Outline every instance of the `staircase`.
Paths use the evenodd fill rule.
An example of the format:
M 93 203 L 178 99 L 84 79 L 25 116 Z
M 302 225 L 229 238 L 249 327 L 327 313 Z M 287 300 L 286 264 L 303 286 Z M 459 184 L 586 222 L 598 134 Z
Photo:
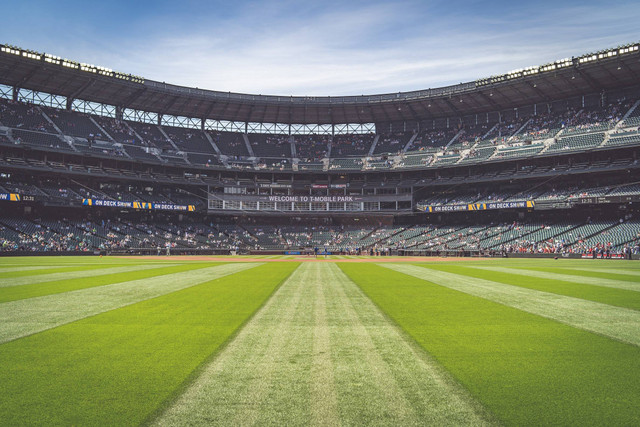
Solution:
M 213 148 L 215 152 L 216 152 L 218 156 L 221 156 L 222 154 L 218 146 L 217 145 L 213 140 L 213 139 L 209 133 L 205 131 L 204 134 L 207 140 Z
M 177 147 L 177 146 L 164 130 L 161 126 L 157 125 L 156 126 L 161 133 L 175 150 L 176 152 L 183 151 Z
M 460 137 L 464 131 L 464 128 L 463 128 L 459 130 L 446 145 L 444 148 L 444 151 Z
M 404 147 L 403 146 L 402 153 L 406 153 L 412 145 L 413 143 L 416 139 L 418 135 L 418 132 L 415 132 Z
M 533 118 L 529 118 L 518 130 L 509 137 L 509 140 L 518 135 L 521 131 L 525 129 L 528 124 L 533 120 Z
M 370 157 L 372 156 L 374 152 L 380 137 L 380 135 L 378 134 L 376 134 L 373 141 L 368 153 L 367 156 Z

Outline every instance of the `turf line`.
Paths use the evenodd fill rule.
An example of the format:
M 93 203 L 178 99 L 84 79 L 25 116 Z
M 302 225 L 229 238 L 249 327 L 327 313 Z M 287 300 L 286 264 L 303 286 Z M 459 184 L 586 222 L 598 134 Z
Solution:
M 4 393 L 0 403 L 0 425 L 138 425 L 177 390 L 200 365 L 219 349 L 260 306 L 283 280 L 293 265 L 270 264 L 239 272 L 235 275 L 209 280 L 204 283 L 114 310 L 0 346 L 0 387 Z
M 256 263 L 233 263 L 161 276 L 118 283 L 63 293 L 8 302 L 0 304 L 0 343 L 11 341 L 84 318 L 177 291 L 208 281 L 260 265 Z
M 429 264 L 430 269 L 453 273 L 475 278 L 488 280 L 505 284 L 568 296 L 640 311 L 640 293 L 622 289 L 598 286 L 581 283 L 544 279 L 513 274 L 473 268 L 466 265 L 452 264 Z M 424 264 L 414 264 L 420 266 Z
M 334 352 L 337 382 L 347 378 L 354 372 L 358 373 L 347 387 L 337 387 L 342 392 L 343 412 L 343 421 L 349 425 L 368 424 L 411 425 L 489 425 L 495 422 L 483 407 L 434 360 L 398 327 L 342 270 L 338 264 L 328 264 L 326 274 L 336 286 L 330 288 L 342 304 L 342 309 L 329 313 L 335 324 L 333 330 L 335 342 L 343 341 L 342 352 Z M 354 411 L 349 401 L 351 395 L 360 395 L 360 411 Z M 339 370 L 346 349 L 350 349 L 344 369 Z M 358 368 L 364 364 L 370 372 Z M 377 405 L 375 411 L 369 408 Z M 379 402 L 381 396 L 384 400 Z
M 49 266 L 36 266 L 35 265 L 31 266 L 11 267 L 0 266 L 0 274 L 6 273 L 7 272 L 28 271 L 35 270 L 50 269 L 53 267 Z
M 327 264 L 327 280 L 334 284 L 329 290 L 335 304 L 329 315 L 334 319 L 340 319 L 332 332 L 332 339 L 336 344 L 332 350 L 336 366 L 336 370 L 341 414 L 346 424 L 352 425 L 359 421 L 368 424 L 380 422 L 380 412 L 367 410 L 368 405 L 375 407 L 387 417 L 394 420 L 394 424 L 401 425 L 415 424 L 419 418 L 408 401 L 396 378 L 392 373 L 390 367 L 385 361 L 374 343 L 370 326 L 376 323 L 380 326 L 384 325 L 385 321 L 372 304 L 367 309 L 365 320 L 361 319 L 354 306 L 353 295 L 347 295 L 346 286 L 353 290 L 354 286 L 335 264 Z M 355 368 L 351 363 L 342 363 L 345 352 L 355 354 L 360 361 L 360 369 Z M 349 400 L 349 395 L 358 397 L 358 410 L 354 410 Z M 360 295 L 359 305 L 368 303 Z M 367 401 L 367 406 L 363 405 Z
M 161 266 L 151 269 L 143 269 L 130 272 L 106 274 L 100 274 L 102 271 L 97 271 L 95 276 L 88 278 L 81 278 L 60 280 L 56 281 L 9 287 L 0 288 L 0 303 L 61 293 L 124 282 L 153 277 L 157 277 L 169 274 L 209 267 L 218 264 L 214 263 L 192 264 L 188 263 L 179 265 L 165 266 Z
M 437 363 L 416 352 L 414 347 L 362 292 L 332 263 L 302 263 L 226 347 L 201 372 L 200 376 L 153 423 L 157 425 L 245 424 L 264 425 L 359 425 L 363 424 L 396 425 L 400 424 L 467 425 L 486 424 L 486 415 L 461 387 L 451 379 Z
M 383 267 L 462 292 L 560 322 L 578 328 L 592 332 L 633 345 L 640 346 L 640 312 L 633 310 L 561 295 L 480 279 L 462 275 L 435 270 L 427 267 L 399 264 L 377 264 Z
M 286 350 L 287 341 L 290 337 L 290 329 L 294 327 L 294 319 L 302 298 L 304 289 L 300 280 L 289 303 L 285 308 L 276 327 L 272 329 L 271 339 L 264 353 L 257 355 L 261 360 L 257 361 L 257 365 L 260 369 L 260 374 L 248 383 L 248 392 L 243 396 L 243 400 L 246 405 L 243 411 L 238 411 L 230 421 L 230 425 L 256 425 L 262 414 L 261 413 L 270 406 L 265 401 L 273 384 L 277 380 L 276 376 L 279 366 L 279 361 L 290 355 Z M 295 271 L 287 281 L 297 280 Z
M 157 268 L 168 265 L 144 264 L 116 267 L 92 267 L 77 271 L 71 271 L 47 274 L 39 275 L 33 275 L 21 277 L 7 278 L 0 279 L 0 288 L 5 287 L 10 287 L 26 285 L 62 280 L 90 277 L 100 274 L 112 274 Z
M 307 397 L 299 394 L 288 394 L 293 380 L 284 385 L 288 377 L 278 378 L 280 385 L 279 389 L 285 392 L 284 399 L 278 399 L 278 405 L 272 401 L 270 405 L 260 400 L 266 396 L 278 363 L 285 364 L 296 380 L 299 376 L 294 371 L 297 366 L 289 363 L 289 357 L 294 356 L 300 351 L 299 346 L 306 348 L 312 343 L 311 329 L 304 331 L 300 326 L 300 316 L 308 316 L 312 311 L 310 305 L 299 306 L 301 301 L 309 301 L 301 295 L 311 290 L 299 277 L 304 264 L 297 268 L 227 346 L 202 370 L 200 375 L 152 424 L 164 426 L 215 424 L 235 424 L 242 420 L 255 420 L 258 415 L 257 411 L 270 407 L 278 410 L 287 403 L 287 399 L 298 402 L 300 407 L 308 407 Z M 282 425 L 287 423 L 283 420 L 296 416 L 290 411 L 282 412 Z M 311 359 L 307 357 L 304 371 L 308 373 Z M 285 354 L 284 359 L 275 357 L 273 352 Z M 298 319 L 296 326 L 292 324 L 294 317 Z M 299 383 L 305 383 L 304 377 L 300 377 Z M 294 336 L 298 341 L 291 341 Z
M 525 276 L 564 281 L 592 285 L 628 290 L 640 292 L 640 283 L 631 281 L 617 280 L 566 274 L 552 273 L 536 270 L 514 268 L 487 266 L 470 266 L 470 267 L 479 269 Z
M 610 269 L 587 268 L 569 267 L 564 267 L 563 270 L 570 270 L 578 272 L 591 273 L 601 273 L 610 276 L 604 278 L 610 278 L 611 275 L 634 276 L 636 279 L 640 277 L 640 271 L 638 270 L 627 269 L 617 265 L 612 265 Z M 629 278 L 630 281 L 634 279 Z
M 339 425 L 338 405 L 335 381 L 333 373 L 333 363 L 331 359 L 331 340 L 326 298 L 327 284 L 320 275 L 321 270 L 316 267 L 315 292 L 313 340 L 313 345 L 312 349 L 313 357 L 311 371 L 311 420 L 314 425 L 334 426 Z
M 340 265 L 342 269 L 409 334 L 496 415 L 505 425 L 637 425 L 640 420 L 637 405 L 640 394 L 640 384 L 631 373 L 640 369 L 640 348 L 582 330 L 514 308 L 461 292 L 379 266 L 351 264 Z

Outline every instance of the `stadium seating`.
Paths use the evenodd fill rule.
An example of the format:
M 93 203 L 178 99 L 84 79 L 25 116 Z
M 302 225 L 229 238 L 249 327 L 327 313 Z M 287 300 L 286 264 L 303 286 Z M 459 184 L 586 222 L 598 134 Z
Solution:
M 54 133 L 56 132 L 52 125 L 44 117 L 38 107 L 30 104 L 26 104 L 0 99 L 0 124 L 12 128 L 30 130 L 41 132 Z
M 296 136 L 294 140 L 297 157 L 308 161 L 317 161 L 326 157 L 327 157 L 328 151 L 329 138 L 327 136 L 315 135 L 299 135 L 301 136 Z M 315 168 L 310 170 L 316 170 Z
M 494 156 L 493 159 L 509 159 L 521 157 L 526 157 L 535 155 L 540 153 L 545 147 L 543 144 L 534 144 L 532 145 L 515 146 L 503 147 L 499 147 Z
M 62 140 L 59 135 L 30 131 L 29 130 L 13 129 L 12 134 L 14 141 L 19 144 L 24 144 L 42 148 L 48 148 L 58 150 L 67 150 L 71 151 L 72 149 L 69 144 Z
M 85 138 L 94 137 L 97 139 L 106 140 L 107 138 L 91 119 L 89 116 L 79 113 L 68 111 L 49 108 L 43 108 L 44 111 L 51 120 L 56 124 L 63 134 L 72 136 Z
M 278 158 L 291 158 L 291 148 L 290 137 L 286 135 L 249 134 L 248 137 L 255 155 L 259 157 Z
M 420 133 L 408 148 L 408 151 L 414 151 L 427 148 L 440 148 L 446 146 L 456 134 L 458 130 L 452 129 L 448 129 L 444 130 L 431 130 Z
M 201 153 L 215 155 L 215 151 L 212 146 L 201 131 L 199 130 L 165 126 L 164 129 L 168 136 L 181 151 L 193 153 Z
M 229 156 L 246 157 L 250 156 L 242 134 L 227 132 L 214 132 L 210 134 L 211 138 L 223 154 Z
M 130 121 L 126 122 L 130 128 L 142 138 L 144 145 L 155 147 L 161 150 L 173 150 L 174 148 L 156 125 L 142 123 Z
M 385 248 L 429 252 L 455 252 L 584 253 L 605 247 L 618 251 L 625 245 L 638 246 L 637 198 L 640 194 L 637 147 L 640 143 L 640 108 L 621 120 L 633 102 L 624 100 L 601 107 L 550 106 L 551 113 L 520 115 L 507 111 L 498 123 L 480 115 L 460 118 L 447 128 L 443 119 L 404 125 L 405 132 L 353 135 L 276 135 L 210 131 L 128 121 L 0 99 L 0 192 L 29 196 L 29 205 L 0 201 L 0 246 L 5 250 L 50 251 L 132 250 L 139 248 L 282 250 L 317 247 L 344 252 Z M 358 225 L 317 221 L 317 216 L 325 215 L 326 202 L 263 202 L 269 217 L 256 216 L 257 201 L 242 202 L 229 200 L 229 213 L 223 215 L 221 202 L 207 213 L 207 192 L 260 195 L 395 195 L 396 189 L 414 197 L 403 199 L 407 219 Z M 111 209 L 79 208 L 85 199 L 194 205 L 198 215 Z M 414 207 L 480 204 L 511 201 L 535 201 L 536 208 L 498 209 L 487 212 L 459 212 L 435 216 L 410 210 Z M 374 202 L 337 203 L 345 216 L 361 219 L 392 210 L 384 198 Z M 294 226 L 283 219 L 297 216 L 303 218 Z M 384 124 L 384 130 L 400 128 L 394 123 Z M 594 209 L 594 198 L 603 198 Z
M 337 135 L 332 138 L 332 146 L 331 157 L 335 157 L 358 156 L 362 157 L 368 155 L 370 149 L 374 139 L 375 135 L 371 134 L 366 134 L 362 135 Z
M 588 150 L 597 147 L 618 147 L 638 145 L 637 126 L 633 128 L 633 119 L 640 116 L 640 109 L 636 108 L 626 120 L 619 121 L 634 102 L 623 100 L 614 102 L 602 108 L 596 107 L 579 110 L 569 108 L 555 112 L 508 118 L 497 124 L 492 122 L 460 124 L 446 129 L 429 129 L 415 134 L 411 131 L 379 134 L 311 135 L 298 135 L 294 136 L 207 131 L 213 142 L 226 158 L 222 162 L 206 134 L 199 130 L 122 120 L 41 106 L 0 100 L 0 144 L 7 145 L 12 144 L 12 136 L 19 143 L 44 149 L 74 151 L 74 146 L 78 150 L 94 156 L 121 156 L 152 163 L 162 163 L 186 166 L 191 164 L 205 167 L 251 169 L 255 167 L 254 162 L 247 160 L 252 155 L 266 160 L 258 160 L 258 169 L 289 170 L 292 155 L 309 163 L 315 163 L 328 156 L 336 160 L 355 156 L 363 159 L 362 170 L 435 168 L 477 164 L 487 160 L 503 161 L 534 156 L 542 153 L 558 155 Z M 330 163 L 328 169 L 357 170 L 353 162 L 341 161 Z M 400 156 L 399 160 L 379 161 L 381 154 Z M 366 159 L 374 141 L 376 141 L 372 159 Z M 57 130 L 71 138 L 67 144 Z M 266 159 L 289 159 L 279 164 Z M 437 160 L 433 162 L 426 154 L 434 154 Z M 114 141 L 124 146 L 108 147 Z M 317 167 L 311 166 L 302 170 L 316 171 Z M 158 149 L 150 154 L 146 147 Z M 56 124 L 57 129 L 49 122 L 47 116 Z M 175 154 L 183 151 L 187 156 Z M 454 136 L 455 140 L 445 149 Z M 556 142 L 548 143 L 554 137 Z M 251 153 L 245 140 L 249 142 Z
M 364 163 L 362 159 L 356 158 L 334 158 L 336 159 L 331 159 L 329 169 L 352 170 L 361 170 Z
M 435 158 L 434 164 L 439 165 L 445 165 L 454 164 L 458 162 L 460 160 L 461 156 L 457 154 L 446 154 Z
M 405 146 L 409 141 L 412 136 L 412 133 L 399 133 L 395 134 L 388 134 L 380 135 L 377 143 L 373 153 L 375 155 L 397 153 L 404 149 Z
M 423 168 L 429 166 L 433 162 L 434 158 L 433 154 L 407 153 L 407 155 L 403 157 L 398 166 L 400 168 Z
M 606 146 L 613 146 L 636 145 L 640 145 L 640 132 L 636 131 L 631 131 L 611 134 L 609 139 L 605 143 Z
M 572 150 L 583 150 L 596 147 L 603 143 L 605 136 L 601 131 L 597 133 L 584 133 L 573 136 L 568 136 L 558 139 L 556 143 L 552 144 L 548 149 L 547 152 L 552 152 Z
M 467 154 L 459 163 L 481 162 L 488 159 L 495 153 L 496 149 L 495 147 L 483 147 L 481 148 L 472 148 Z

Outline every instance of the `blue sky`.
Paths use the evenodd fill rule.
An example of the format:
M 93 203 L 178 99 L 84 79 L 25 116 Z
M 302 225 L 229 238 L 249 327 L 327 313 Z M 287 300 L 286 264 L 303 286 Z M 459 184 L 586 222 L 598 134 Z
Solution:
M 5 14 L 0 30 L 0 42 L 11 44 L 170 83 L 226 91 L 287 95 L 354 95 L 423 89 L 458 83 L 640 40 L 640 2 L 568 1 L 521 2 L 517 1 L 315 1 L 147 1 L 9 1 L 2 0 Z

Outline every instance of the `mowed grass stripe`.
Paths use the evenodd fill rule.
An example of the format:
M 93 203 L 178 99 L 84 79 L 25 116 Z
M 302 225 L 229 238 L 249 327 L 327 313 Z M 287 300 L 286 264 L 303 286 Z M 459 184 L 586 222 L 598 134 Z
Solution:
M 413 346 L 397 328 L 340 268 L 343 264 L 326 264 L 326 282 L 334 284 L 326 289 L 328 299 L 334 303 L 329 305 L 328 314 L 331 321 L 332 357 L 342 423 L 350 425 L 487 425 L 492 423 L 486 411 L 435 361 Z
M 289 302 L 280 313 L 282 317 L 276 322 L 271 330 L 271 336 L 264 352 L 257 355 L 257 363 L 252 368 L 259 367 L 261 374 L 247 381 L 245 392 L 238 403 L 245 409 L 237 412 L 229 419 L 229 424 L 237 426 L 274 424 L 279 422 L 281 413 L 286 413 L 289 420 L 299 420 L 304 416 L 309 403 L 308 398 L 309 383 L 294 381 L 290 378 L 300 378 L 302 372 L 309 373 L 301 366 L 308 363 L 308 355 L 310 333 L 309 329 L 303 332 L 303 337 L 290 333 L 291 329 L 299 328 L 302 320 L 307 318 L 312 309 L 312 301 L 308 298 L 303 298 L 312 291 L 304 288 L 308 278 L 295 272 L 306 270 L 303 265 L 296 269 L 286 281 L 297 282 Z M 287 360 L 285 364 L 279 362 Z
M 556 294 L 521 287 L 437 270 L 421 266 L 394 264 L 385 264 L 384 267 L 396 271 L 422 279 L 455 290 L 502 304 L 575 327 L 599 334 L 631 344 L 640 346 L 640 312 L 634 310 Z
M 109 264 L 121 265 L 130 264 L 139 264 L 142 262 L 168 262 L 168 260 L 162 257 L 145 257 L 144 261 L 140 258 L 131 257 L 109 256 L 104 257 L 92 255 L 70 256 L 65 255 L 63 256 L 58 255 L 56 256 L 35 256 L 3 257 L 0 258 L 0 266 L 16 266 L 23 265 L 27 266 L 32 265 L 50 265 L 51 267 L 62 266 L 102 265 Z
M 640 292 L 614 288 L 597 286 L 574 282 L 568 282 L 559 280 L 543 279 L 517 274 L 506 273 L 474 268 L 458 264 L 429 264 L 428 268 L 501 283 L 511 285 L 578 298 L 631 309 L 640 310 Z
M 384 361 L 373 341 L 369 327 L 373 326 L 384 327 L 386 320 L 381 316 L 375 316 L 376 313 L 368 313 L 368 318 L 364 321 L 359 316 L 350 297 L 344 287 L 354 286 L 340 272 L 339 268 L 334 264 L 326 264 L 325 280 L 334 285 L 326 288 L 326 292 L 332 303 L 329 307 L 329 316 L 332 320 L 331 339 L 334 344 L 331 349 L 331 355 L 334 362 L 334 376 L 336 383 L 341 420 L 347 425 L 353 425 L 357 423 L 368 425 L 380 423 L 386 418 L 393 421 L 394 425 L 405 425 L 414 424 L 418 421 L 417 414 L 406 398 L 397 380 L 393 375 L 388 364 Z M 370 308 L 376 309 L 372 304 Z
M 9 277 L 3 276 L 0 280 L 0 288 L 5 287 L 10 287 L 63 280 L 69 279 L 90 277 L 99 274 L 107 274 L 157 268 L 161 265 L 153 264 L 139 264 L 137 265 L 131 265 L 114 267 L 112 266 L 100 266 L 74 267 L 66 269 L 42 270 L 29 275 L 24 275 L 21 277 Z
M 539 270 L 490 266 L 472 266 L 475 268 L 503 273 L 516 274 L 543 279 L 560 280 L 570 282 L 627 290 L 640 292 L 640 282 L 635 282 L 630 278 L 627 280 L 622 280 L 608 279 L 590 276 L 587 274 L 566 274 L 556 273 Z
M 95 316 L 39 334 L 0 346 L 0 381 L 3 397 L 0 401 L 0 425 L 138 425 L 175 393 L 190 377 L 246 320 L 269 296 L 292 268 L 288 265 L 270 264 L 239 272 L 234 275 L 207 281 L 195 286 Z
M 620 269 L 614 264 L 610 264 L 610 269 L 601 269 L 595 270 L 587 269 L 565 268 L 561 264 L 557 267 L 549 267 L 537 268 L 534 270 L 557 274 L 562 274 L 572 276 L 607 279 L 608 280 L 614 280 L 634 282 L 638 284 L 638 288 L 640 289 L 640 272 L 631 270 Z
M 55 273 L 61 273 L 96 269 L 109 267 L 113 267 L 113 265 L 109 265 L 105 267 L 101 265 L 68 265 L 45 266 L 32 265 L 28 268 L 22 268 L 24 269 L 5 272 L 1 271 L 2 275 L 0 278 L 0 287 L 5 286 L 11 286 L 13 280 L 18 280 L 22 278 L 26 278 L 43 275 L 47 275 Z M 34 267 L 45 267 L 43 268 L 32 268 Z
M 314 281 L 316 282 L 313 309 L 313 336 L 310 396 L 311 406 L 311 424 L 319 426 L 335 426 L 340 425 L 340 419 L 338 411 L 338 398 L 336 390 L 331 351 L 331 337 L 327 306 L 326 288 L 328 287 L 328 280 L 322 277 L 322 267 L 316 267 Z
M 119 273 L 101 274 L 104 271 L 96 271 L 94 276 L 48 282 L 17 286 L 0 288 L 0 303 L 60 293 L 123 282 L 158 276 L 212 266 L 212 263 L 202 264 L 189 264 L 167 266 L 163 265 L 154 265 L 154 267 L 146 269 L 138 269 L 131 271 Z
M 379 266 L 348 263 L 340 266 L 363 290 L 376 303 L 424 348 L 432 355 L 503 423 L 509 425 L 639 425 L 640 417 L 637 407 L 640 396 L 640 383 L 632 373 L 640 370 L 640 348 L 577 329 L 555 321 L 461 292 Z
M 130 281 L 97 287 L 9 302 L 0 304 L 0 343 L 6 342 L 49 329 L 87 317 L 183 289 L 220 277 L 255 267 L 256 263 L 237 263 L 220 265 L 207 268 Z
M 239 333 L 211 363 L 205 367 L 199 376 L 171 406 L 152 423 L 156 425 L 167 426 L 192 425 L 236 425 L 240 422 L 256 423 L 259 416 L 262 420 L 268 411 L 278 414 L 268 424 L 299 425 L 308 419 L 310 376 L 312 356 L 310 349 L 313 344 L 313 298 L 313 286 L 307 282 L 306 264 L 288 263 L 269 263 L 269 265 L 291 265 L 298 268 L 279 288 L 267 302 L 242 329 Z
M 613 273 L 619 275 L 624 275 L 635 276 L 640 277 L 640 270 L 635 270 L 623 268 L 619 265 L 612 265 L 610 269 L 588 268 L 578 268 L 570 267 L 568 268 L 574 271 L 579 271 L 592 272 L 603 273 L 609 275 Z
M 460 393 L 466 394 L 436 368 L 417 355 L 399 332 L 334 264 L 316 263 L 303 263 L 194 382 L 154 424 L 165 426 L 180 425 L 225 424 L 286 425 L 342 425 L 359 424 L 397 425 L 402 421 L 409 424 L 423 424 L 433 420 L 440 424 L 483 424 L 473 405 L 460 404 Z M 396 372 L 404 372 L 400 378 L 393 377 Z
M 51 266 L 41 266 L 34 265 L 30 266 L 22 266 L 18 267 L 4 266 L 0 266 L 0 274 L 4 274 L 8 272 L 27 271 L 38 270 L 47 269 L 51 269 Z

